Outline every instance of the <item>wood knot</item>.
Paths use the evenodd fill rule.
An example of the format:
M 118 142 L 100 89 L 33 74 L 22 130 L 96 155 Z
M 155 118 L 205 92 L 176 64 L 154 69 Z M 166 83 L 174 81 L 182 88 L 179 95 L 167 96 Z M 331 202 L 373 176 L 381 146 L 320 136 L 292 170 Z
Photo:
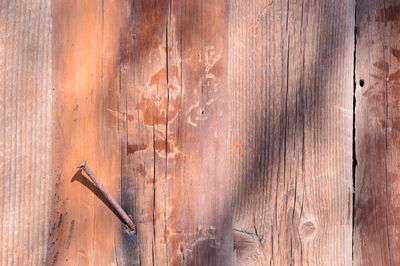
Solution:
M 306 239 L 310 239 L 315 237 L 317 229 L 315 224 L 311 221 L 305 221 L 301 223 L 299 227 L 299 234 L 301 238 Z
M 250 232 L 243 231 L 238 229 L 234 229 L 233 233 L 234 241 L 234 251 L 236 259 L 238 265 L 249 265 L 249 263 L 256 261 L 263 261 L 263 249 L 262 245 L 261 240 L 257 234 Z

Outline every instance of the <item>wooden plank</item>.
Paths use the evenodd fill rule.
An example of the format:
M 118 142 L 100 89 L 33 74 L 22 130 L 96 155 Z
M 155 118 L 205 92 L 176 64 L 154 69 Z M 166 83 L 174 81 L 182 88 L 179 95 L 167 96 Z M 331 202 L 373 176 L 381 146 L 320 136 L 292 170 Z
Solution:
M 124 92 L 126 99 L 126 104 L 122 110 L 131 118 L 126 121 L 126 147 L 123 151 L 122 200 L 133 212 L 138 228 L 137 237 L 123 235 L 123 245 L 124 257 L 128 265 L 156 265 L 154 264 L 166 265 L 166 254 L 165 246 L 159 241 L 163 240 L 165 212 L 165 199 L 161 193 L 163 188 L 158 185 L 165 182 L 165 163 L 163 158 L 159 156 L 164 148 L 166 121 L 168 106 L 167 78 L 166 61 L 166 29 L 169 6 L 168 1 L 144 1 L 126 2 L 124 18 L 126 22 L 121 32 L 122 37 L 121 46 L 121 88 Z
M 121 145 L 120 122 L 125 118 L 118 116 L 120 96 L 119 83 L 120 24 L 121 4 L 115 1 L 62 1 L 53 1 L 53 46 L 54 52 L 53 75 L 55 93 L 54 102 L 54 116 L 52 149 L 54 186 L 51 226 L 47 264 L 64 265 L 108 265 L 117 264 L 118 249 L 115 244 L 124 228 L 119 220 L 98 195 L 95 187 L 75 168 L 81 161 L 85 160 L 113 196 L 119 199 L 121 153 Z
M 169 82 L 174 86 L 170 86 L 170 101 L 175 108 L 180 108 L 178 116 L 169 118 L 172 122 L 168 127 L 168 142 L 174 143 L 177 148 L 168 158 L 174 159 L 168 165 L 173 180 L 170 189 L 172 212 L 166 223 L 171 233 L 170 253 L 183 248 L 182 254 L 177 262 L 178 265 L 231 265 L 233 252 L 230 163 L 229 159 L 230 89 L 227 85 L 228 75 L 228 0 L 197 0 L 195 1 L 171 1 L 171 14 L 169 18 L 168 48 Z
M 133 25 L 127 25 L 122 32 L 122 36 L 133 36 L 134 41 L 127 37 L 123 43 L 121 86 L 127 90 L 127 114 L 132 117 L 127 123 L 127 148 L 123 172 L 124 184 L 123 191 L 133 191 L 126 195 L 126 199 L 133 207 L 139 230 L 136 242 L 128 240 L 128 235 L 124 241 L 124 249 L 128 263 L 148 265 L 229 265 L 232 255 L 232 237 L 230 201 L 228 131 L 229 126 L 228 111 L 228 90 L 225 84 L 227 70 L 226 23 L 227 13 L 225 9 L 225 1 L 198 1 L 137 1 L 128 13 L 133 14 Z
M 352 111 L 354 32 L 354 5 L 352 1 L 247 1 L 232 0 L 230 4 L 229 37 L 229 87 L 233 94 L 231 109 L 233 113 L 231 146 L 234 183 L 234 246 L 238 265 L 290 265 L 301 264 L 324 265 L 350 265 L 352 260 Z
M 400 138 L 399 132 L 400 68 L 400 44 L 399 40 L 400 30 L 400 1 L 396 0 L 386 1 L 357 1 L 357 42 L 356 79 L 357 83 L 356 92 L 356 155 L 357 159 L 356 178 L 355 219 L 354 238 L 354 251 L 355 265 L 398 265 L 400 261 L 399 251 L 400 222 L 398 218 L 400 187 L 398 177 L 400 172 L 398 162 L 399 155 L 398 150 Z
M 0 104 L 1 108 L 0 119 L 0 206 L 0 265 L 42 265 L 46 256 L 46 247 L 48 235 L 49 204 L 51 177 L 50 171 L 51 167 L 50 144 L 52 117 L 51 109 L 52 105 L 51 66 L 52 62 L 51 53 L 51 1 L 46 0 L 38 1 L 1 1 L 0 6 Z

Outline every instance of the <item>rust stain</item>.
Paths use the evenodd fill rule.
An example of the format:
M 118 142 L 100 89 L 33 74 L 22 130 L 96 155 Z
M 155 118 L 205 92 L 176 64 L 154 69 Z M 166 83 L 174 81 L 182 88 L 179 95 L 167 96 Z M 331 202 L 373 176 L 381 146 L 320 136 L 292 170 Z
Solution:
M 372 74 L 369 75 L 374 78 L 382 81 L 386 81 L 386 78 L 378 75 Z
M 126 112 L 121 112 L 115 111 L 111 109 L 107 109 L 111 114 L 112 115 L 117 118 L 123 120 L 133 121 L 134 118 L 133 115 L 125 113 Z
M 138 19 L 139 24 L 134 27 L 137 31 L 135 38 L 137 43 L 137 47 L 141 47 L 145 48 L 149 51 L 157 49 L 161 46 L 163 39 L 165 29 L 166 28 L 160 25 L 165 25 L 168 13 L 168 1 L 163 1 L 157 2 L 157 7 L 148 1 L 139 1 L 138 8 L 138 12 L 140 19 Z
M 165 153 L 165 152 L 169 153 L 173 153 L 175 149 L 174 145 L 171 143 L 164 140 L 155 140 L 154 143 L 154 147 L 157 152 Z
M 128 154 L 132 154 L 138 151 L 145 150 L 147 149 L 147 145 L 145 144 L 129 144 L 127 147 L 127 152 Z
M 391 54 L 398 60 L 400 60 L 400 50 L 393 48 L 391 48 Z
M 363 94 L 361 95 L 366 96 L 373 94 L 374 91 L 376 91 L 376 87 L 378 84 L 379 83 L 374 83 L 374 84 L 369 86 L 363 93 Z
M 133 170 L 135 170 L 143 177 L 147 176 L 146 175 L 146 170 L 143 164 L 138 164 L 136 168 Z
M 375 18 L 377 22 L 385 22 L 396 21 L 400 21 L 400 5 L 396 5 L 394 6 L 392 5 L 388 7 L 378 10 Z
M 375 67 L 385 72 L 389 72 L 389 65 L 386 61 L 382 60 L 379 61 L 375 63 L 374 64 Z
M 164 176 L 166 175 L 162 175 L 160 176 L 155 179 L 153 178 L 155 177 L 150 177 L 146 178 L 146 185 L 152 185 L 156 183 L 161 183 L 169 180 L 174 177 L 170 175 Z
M 147 185 L 154 184 L 155 181 L 153 177 L 148 177 L 150 178 L 146 178 L 146 182 L 145 182 Z
M 167 85 L 167 72 L 165 67 L 150 78 L 150 80 L 147 86 L 148 90 L 142 95 L 142 99 L 136 108 L 142 111 L 143 121 L 144 124 L 149 126 L 158 125 L 165 125 L 166 123 L 174 120 L 178 114 L 180 107 L 180 91 L 175 85 L 171 84 Z M 178 66 L 172 66 L 169 70 L 169 79 L 173 81 L 177 80 L 178 72 Z
M 381 119 L 377 118 L 376 120 L 380 127 L 384 129 L 388 128 L 388 121 L 385 119 Z
M 166 68 L 163 68 L 157 73 L 151 77 L 149 84 L 149 86 L 157 86 L 161 89 L 165 89 L 166 88 L 166 84 L 167 78 Z
M 400 70 L 397 70 L 397 71 L 389 75 L 388 80 L 389 81 L 397 80 L 400 79 Z

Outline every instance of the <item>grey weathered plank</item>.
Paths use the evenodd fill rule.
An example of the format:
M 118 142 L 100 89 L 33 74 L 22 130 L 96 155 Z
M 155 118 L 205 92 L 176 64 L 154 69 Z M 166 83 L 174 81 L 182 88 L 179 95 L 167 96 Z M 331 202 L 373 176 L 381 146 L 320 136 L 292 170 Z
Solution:
M 235 250 L 239 265 L 279 265 L 299 264 L 330 265 L 350 265 L 352 258 L 352 103 L 354 34 L 354 1 L 238 1 L 230 1 L 229 86 L 233 93 L 232 110 L 232 140 L 231 144 L 234 185 L 234 206 Z
M 229 125 L 227 74 L 227 13 L 225 1 L 166 1 L 137 1 L 131 7 L 132 23 L 122 30 L 122 36 L 134 36 L 124 40 L 123 47 L 121 84 L 127 94 L 127 113 L 133 117 L 127 124 L 127 151 L 123 170 L 125 174 L 123 190 L 135 192 L 126 195 L 126 202 L 132 205 L 138 225 L 137 243 L 125 236 L 124 247 L 128 262 L 146 265 L 230 265 L 232 256 L 231 198 L 229 182 L 229 143 L 228 139 Z
M 49 203 L 51 177 L 50 173 L 51 165 L 50 146 L 52 117 L 51 56 L 51 14 L 50 1 L 46 0 L 38 1 L 1 1 L 0 6 L 0 157 L 0 265 L 39 265 L 43 263 L 46 255 L 46 247 L 48 235 Z
M 399 199 L 400 191 L 398 153 L 399 148 L 400 88 L 400 1 L 387 1 L 359 0 L 356 8 L 357 14 L 356 95 L 355 132 L 357 165 L 356 172 L 356 183 L 354 243 L 354 253 L 355 265 L 398 265 L 400 261 L 399 251 L 400 245 L 399 239 L 400 233 L 399 207 L 400 203 Z

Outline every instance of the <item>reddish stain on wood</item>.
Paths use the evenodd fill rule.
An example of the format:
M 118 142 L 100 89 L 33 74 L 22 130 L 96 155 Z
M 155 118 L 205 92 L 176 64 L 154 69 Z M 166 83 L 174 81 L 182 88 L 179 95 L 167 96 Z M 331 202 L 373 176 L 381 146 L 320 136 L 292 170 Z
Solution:
M 400 70 L 397 70 L 397 71 L 389 75 L 388 80 L 391 81 L 397 80 L 400 79 Z
M 145 144 L 131 144 L 127 146 L 127 150 L 128 154 L 132 154 L 138 151 L 145 150 L 147 149 L 147 145 Z
M 374 78 L 379 80 L 384 81 L 386 80 L 386 78 L 378 75 L 372 74 L 369 75 Z
M 154 143 L 154 147 L 156 151 L 160 152 L 165 154 L 165 152 L 169 153 L 173 153 L 175 149 L 175 148 L 173 144 L 164 140 L 155 140 Z
M 400 50 L 393 48 L 391 48 L 391 54 L 400 61 Z
M 374 64 L 375 67 L 385 72 L 389 72 L 389 65 L 386 61 L 382 60 L 379 61 L 375 63 Z
M 152 76 L 147 86 L 149 91 L 145 91 L 142 96 L 142 99 L 136 108 L 142 111 L 143 119 L 143 123 L 148 126 L 159 125 L 164 125 L 168 122 L 174 120 L 178 113 L 180 106 L 179 90 L 176 85 L 170 84 L 167 87 L 167 71 L 165 67 Z M 178 75 L 178 70 L 177 66 L 171 66 L 168 74 L 170 80 L 176 80 Z
M 147 176 L 146 175 L 146 169 L 143 164 L 137 164 L 137 166 L 135 168 L 136 171 L 143 177 Z
M 140 17 L 134 19 L 139 23 L 134 27 L 137 29 L 137 33 L 135 34 L 134 38 L 136 42 L 136 46 L 143 49 L 138 49 L 139 52 L 143 52 L 143 56 L 147 51 L 156 50 L 162 46 L 163 40 L 163 31 L 166 29 L 159 26 L 166 22 L 166 18 L 165 13 L 168 8 L 169 1 L 159 1 L 155 4 L 151 10 L 143 7 L 147 7 L 147 0 L 141 0 L 136 2 L 138 6 L 142 7 Z
M 394 6 L 392 5 L 388 7 L 378 10 L 376 14 L 376 21 L 378 22 L 382 22 L 399 21 L 400 19 L 400 5 L 396 5 Z

